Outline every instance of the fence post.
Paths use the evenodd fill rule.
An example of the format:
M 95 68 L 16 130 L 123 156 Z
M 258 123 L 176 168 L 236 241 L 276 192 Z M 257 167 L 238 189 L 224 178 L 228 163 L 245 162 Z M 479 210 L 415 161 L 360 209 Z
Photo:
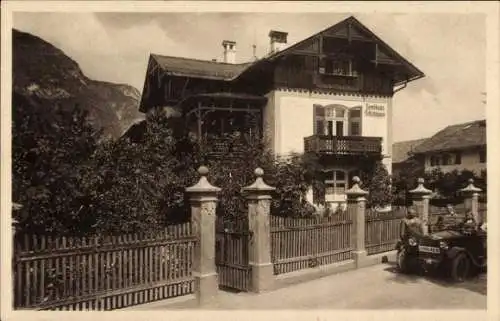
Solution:
M 424 187 L 425 180 L 422 178 L 418 178 L 418 186 L 414 189 L 409 191 L 412 195 L 413 200 L 413 204 L 416 209 L 418 216 L 422 222 L 422 228 L 424 235 L 429 234 L 429 202 L 432 191 Z
M 201 177 L 197 183 L 185 189 L 189 196 L 189 200 L 191 208 L 191 219 L 193 231 L 198 241 L 195 246 L 194 252 L 193 263 L 194 289 L 197 301 L 201 305 L 211 302 L 218 293 L 218 281 L 215 260 L 215 227 L 217 194 L 221 189 L 212 185 L 207 181 L 208 167 L 202 166 L 197 170 Z
M 466 210 L 470 210 L 474 218 L 477 223 L 484 223 L 484 217 L 479 217 L 479 206 L 478 202 L 479 194 L 482 190 L 474 185 L 474 181 L 471 177 L 468 181 L 469 184 L 464 188 L 459 190 L 464 196 L 464 205 Z
M 353 233 L 352 235 L 354 242 L 353 254 L 355 262 L 357 268 L 362 266 L 362 261 L 366 258 L 367 254 L 365 247 L 365 217 L 366 197 L 369 193 L 359 187 L 360 179 L 356 175 L 353 179 L 353 185 L 350 189 L 346 191 L 347 197 L 347 209 L 349 217 L 353 219 Z
M 270 216 L 271 194 L 275 189 L 264 182 L 262 178 L 264 172 L 260 167 L 255 170 L 256 179 L 254 183 L 242 189 L 246 196 L 248 207 L 249 231 L 251 234 L 249 241 L 249 264 L 251 267 L 251 291 L 259 293 L 265 291 L 273 287 L 272 283 L 274 279 L 273 270 L 273 265 L 271 261 L 271 247 Z

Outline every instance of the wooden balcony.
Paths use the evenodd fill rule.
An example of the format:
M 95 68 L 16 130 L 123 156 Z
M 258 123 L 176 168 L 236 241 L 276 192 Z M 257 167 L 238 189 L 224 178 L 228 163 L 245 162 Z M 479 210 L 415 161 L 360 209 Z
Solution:
M 382 137 L 351 136 L 344 136 L 340 137 L 336 136 L 320 135 L 315 135 L 304 138 L 304 150 L 306 153 L 310 152 L 322 155 L 344 155 L 355 156 L 360 155 L 373 156 L 377 156 L 381 155 L 382 149 Z

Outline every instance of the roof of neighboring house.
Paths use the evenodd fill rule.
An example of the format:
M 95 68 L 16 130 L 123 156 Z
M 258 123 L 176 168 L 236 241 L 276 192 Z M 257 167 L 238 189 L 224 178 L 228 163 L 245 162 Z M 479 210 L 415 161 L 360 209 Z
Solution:
M 421 71 L 384 42 L 354 17 L 352 16 L 325 29 L 283 50 L 262 58 L 256 61 L 238 64 L 233 64 L 220 62 L 186 58 L 180 57 L 165 56 L 151 53 L 151 57 L 167 74 L 183 76 L 231 81 L 237 77 L 250 66 L 259 64 L 264 61 L 269 61 L 281 56 L 286 53 L 312 38 L 328 30 L 338 28 L 347 23 L 351 23 L 368 34 L 393 55 L 407 68 L 409 75 L 408 82 L 425 76 Z
M 411 156 L 410 152 L 413 152 L 416 146 L 417 146 L 424 142 L 428 138 L 423 138 L 425 139 L 418 139 L 398 142 L 394 143 L 392 147 L 392 162 L 395 163 L 399 163 L 405 161 Z
M 475 147 L 486 146 L 486 120 L 478 120 L 475 121 L 459 124 L 449 126 L 440 131 L 433 136 L 417 146 L 415 148 L 413 152 L 417 154 L 450 150 L 461 150 Z
M 213 79 L 220 80 L 230 80 L 237 76 L 249 66 L 253 64 L 253 62 L 238 64 L 233 64 L 220 62 L 186 58 L 180 57 L 164 56 L 155 54 L 151 54 L 151 57 L 167 74 L 181 76 L 188 76 L 192 77 Z

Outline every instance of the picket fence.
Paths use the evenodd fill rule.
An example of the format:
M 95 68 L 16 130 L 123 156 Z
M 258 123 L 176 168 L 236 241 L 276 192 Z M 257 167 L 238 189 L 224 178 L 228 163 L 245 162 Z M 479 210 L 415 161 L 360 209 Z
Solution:
M 393 250 L 397 241 L 399 240 L 401 223 L 406 214 L 406 209 L 403 207 L 393 207 L 391 211 L 385 212 L 379 212 L 369 209 L 366 210 L 365 221 L 365 247 L 368 255 L 371 255 L 385 252 Z
M 99 236 L 84 238 L 17 235 L 15 239 L 15 245 L 13 261 L 14 283 L 14 309 L 62 310 L 111 310 L 173 297 L 189 294 L 193 292 L 192 262 L 196 239 L 193 235 L 190 222 L 166 227 L 161 233 L 149 234 L 136 234 L 106 237 Z
M 352 245 L 352 219 L 346 211 L 328 217 L 296 218 L 271 216 L 271 257 L 274 268 L 274 274 L 281 274 L 333 263 L 351 259 Z

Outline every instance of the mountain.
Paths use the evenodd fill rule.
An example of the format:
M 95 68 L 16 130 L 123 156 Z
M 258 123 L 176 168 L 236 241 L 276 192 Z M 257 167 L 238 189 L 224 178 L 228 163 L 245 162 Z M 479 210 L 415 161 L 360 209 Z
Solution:
M 42 105 L 48 108 L 55 106 L 61 107 L 78 105 L 88 111 L 91 123 L 97 128 L 102 128 L 105 134 L 114 138 L 121 136 L 131 125 L 145 118 L 138 110 L 138 104 L 140 97 L 140 92 L 134 87 L 127 85 L 93 80 L 84 75 L 78 64 L 58 48 L 36 36 L 13 29 L 13 109 L 17 103 Z M 18 100 L 22 97 L 22 102 Z

